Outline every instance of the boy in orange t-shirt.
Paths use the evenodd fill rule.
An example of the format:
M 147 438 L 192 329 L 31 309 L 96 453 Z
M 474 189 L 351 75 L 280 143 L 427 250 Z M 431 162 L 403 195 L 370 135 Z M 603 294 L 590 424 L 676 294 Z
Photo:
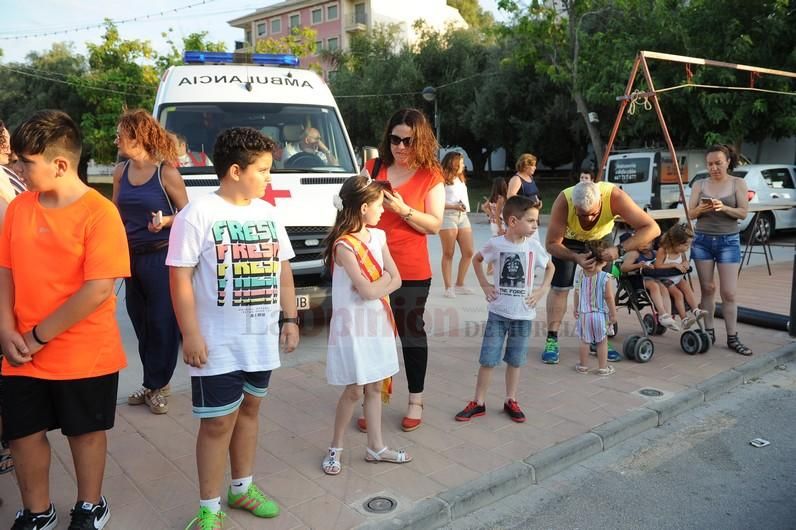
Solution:
M 114 280 L 130 275 L 129 257 L 123 225 L 114 205 L 80 180 L 76 171 L 82 148 L 80 132 L 73 120 L 62 111 L 39 111 L 15 130 L 10 143 L 18 155 L 20 172 L 30 191 L 22 194 L 9 205 L 0 238 L 0 343 L 5 355 L 2 368 L 4 380 L 3 405 L 5 435 L 9 439 L 23 503 L 13 528 L 43 530 L 57 527 L 57 515 L 50 500 L 49 479 L 50 448 L 46 432 L 59 427 L 68 438 L 76 471 L 78 500 L 72 512 L 70 528 L 103 528 L 111 515 L 101 491 L 106 455 L 106 430 L 113 428 L 119 371 L 127 365 L 115 316 Z

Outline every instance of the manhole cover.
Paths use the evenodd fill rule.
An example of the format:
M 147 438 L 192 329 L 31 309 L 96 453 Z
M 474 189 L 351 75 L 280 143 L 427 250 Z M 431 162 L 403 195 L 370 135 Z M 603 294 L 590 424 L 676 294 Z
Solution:
M 391 498 L 383 496 L 378 496 L 372 498 L 365 502 L 364 506 L 365 510 L 371 513 L 387 513 L 395 509 L 397 505 L 397 501 Z
M 644 388 L 639 391 L 639 393 L 645 396 L 652 397 L 658 397 L 663 395 L 663 392 L 659 390 L 650 388 Z

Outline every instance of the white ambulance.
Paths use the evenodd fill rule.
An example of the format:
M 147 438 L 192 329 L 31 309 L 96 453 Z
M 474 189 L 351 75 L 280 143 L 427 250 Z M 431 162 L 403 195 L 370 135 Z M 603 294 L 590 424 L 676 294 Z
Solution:
M 161 78 L 153 114 L 166 129 L 184 138 L 186 146 L 179 169 L 185 181 L 189 198 L 215 190 L 219 183 L 212 164 L 214 141 L 221 130 L 232 127 L 252 127 L 272 138 L 279 146 L 272 171 L 272 180 L 263 199 L 276 206 L 285 225 L 296 255 L 291 262 L 296 284 L 298 308 L 304 310 L 319 307 L 330 295 L 328 279 L 322 277 L 321 243 L 334 222 L 336 212 L 332 200 L 344 180 L 358 172 L 358 165 L 341 116 L 330 90 L 322 79 L 312 71 L 297 68 L 298 60 L 295 56 L 255 54 L 244 56 L 248 64 L 238 64 L 238 53 L 185 52 L 186 65 L 170 67 Z M 307 135 L 315 142 L 316 150 L 301 141 Z

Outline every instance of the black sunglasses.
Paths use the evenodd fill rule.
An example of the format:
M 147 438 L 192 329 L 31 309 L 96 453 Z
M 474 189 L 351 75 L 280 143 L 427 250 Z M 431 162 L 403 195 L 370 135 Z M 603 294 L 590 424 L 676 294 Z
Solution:
M 393 146 L 397 146 L 402 143 L 406 148 L 411 147 L 413 137 L 406 137 L 402 138 L 393 134 L 389 134 L 389 141 Z

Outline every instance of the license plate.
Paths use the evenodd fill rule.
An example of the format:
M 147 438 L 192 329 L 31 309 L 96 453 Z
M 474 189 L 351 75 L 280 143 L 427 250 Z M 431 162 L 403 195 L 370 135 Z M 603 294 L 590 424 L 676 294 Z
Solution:
M 310 299 L 309 295 L 296 295 L 296 305 L 298 310 L 308 310 L 310 307 Z

